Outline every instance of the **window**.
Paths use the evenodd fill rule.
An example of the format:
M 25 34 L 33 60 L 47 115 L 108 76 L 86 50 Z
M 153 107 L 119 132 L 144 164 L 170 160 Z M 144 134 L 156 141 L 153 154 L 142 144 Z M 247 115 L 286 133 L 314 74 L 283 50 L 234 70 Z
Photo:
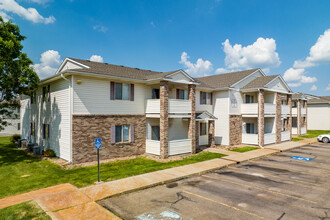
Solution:
M 200 136 L 207 135 L 207 123 L 200 123 Z
M 17 129 L 20 130 L 20 123 L 17 124 Z
M 212 105 L 212 93 L 204 92 L 200 92 L 200 104 L 203 104 Z
M 31 123 L 30 124 L 30 134 L 31 136 L 35 136 L 35 122 Z
M 292 102 L 292 107 L 296 108 L 297 106 L 297 102 L 295 101 Z
M 158 89 L 152 89 L 152 99 L 159 99 L 160 97 L 160 90 Z
M 50 100 L 50 85 L 46 86 L 44 86 L 43 89 L 43 97 L 42 95 L 43 102 L 49 102 Z
M 118 100 L 130 100 L 130 84 L 122 83 L 115 83 L 115 99 Z
M 152 126 L 151 129 L 152 136 L 151 138 L 152 140 L 156 140 L 159 141 L 160 139 L 160 127 L 158 126 Z
M 252 123 L 247 123 L 246 126 L 246 133 L 251 134 L 255 133 L 254 132 L 254 124 Z
M 35 104 L 36 102 L 36 92 L 31 92 L 31 97 L 30 95 L 31 103 L 31 104 Z
M 119 126 L 115 126 L 115 142 L 129 142 L 130 132 L 130 126 L 128 125 L 121 125 Z
M 188 100 L 189 99 L 188 96 L 188 90 L 178 89 L 177 88 L 177 93 L 176 97 L 177 99 Z
M 294 117 L 292 119 L 292 127 L 296 128 L 297 126 L 297 119 L 298 118 Z
M 48 139 L 49 137 L 49 124 L 43 124 L 43 139 Z
M 245 102 L 248 103 L 254 103 L 254 97 L 250 95 L 246 95 L 245 98 Z

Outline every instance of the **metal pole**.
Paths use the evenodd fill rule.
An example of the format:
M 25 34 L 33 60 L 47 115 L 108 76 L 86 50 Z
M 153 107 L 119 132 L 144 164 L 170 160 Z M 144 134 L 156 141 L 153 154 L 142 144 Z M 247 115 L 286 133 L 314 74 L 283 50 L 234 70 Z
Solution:
M 98 167 L 98 182 L 100 182 L 100 168 L 99 155 L 99 148 L 97 148 L 97 153 Z

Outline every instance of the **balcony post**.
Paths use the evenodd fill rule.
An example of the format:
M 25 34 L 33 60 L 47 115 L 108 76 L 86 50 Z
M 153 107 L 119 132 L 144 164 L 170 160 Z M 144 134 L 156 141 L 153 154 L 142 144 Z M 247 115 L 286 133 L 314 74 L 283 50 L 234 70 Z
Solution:
M 258 144 L 260 147 L 264 147 L 264 90 L 262 89 L 260 89 L 258 93 Z
M 308 114 L 307 109 L 307 100 L 304 101 L 304 107 L 306 112 L 305 115 L 304 126 L 306 129 L 306 133 L 307 131 L 307 112 Z
M 166 81 L 161 81 L 160 84 L 160 158 L 164 159 L 169 157 L 168 156 L 168 82 Z
M 287 94 L 287 98 L 289 109 L 289 114 L 288 125 L 288 129 L 290 133 L 290 142 L 292 139 L 292 94 Z
M 297 134 L 300 135 L 301 135 L 301 100 L 296 101 L 298 102 L 297 105 L 298 103 L 297 108 Z
M 196 121 L 196 115 L 195 106 L 196 94 L 195 96 L 196 90 L 196 85 L 190 84 L 192 85 L 188 85 L 189 100 L 191 101 L 191 117 L 189 121 L 189 125 L 188 138 L 191 139 L 191 153 L 194 154 L 196 153 L 197 141 Z
M 275 135 L 276 133 L 275 143 L 277 144 L 281 143 L 281 125 L 282 127 L 281 120 L 281 94 L 277 92 L 276 91 L 275 98 Z
M 210 120 L 208 121 L 209 127 L 209 136 L 208 143 L 210 147 L 215 147 L 215 122 L 214 120 Z

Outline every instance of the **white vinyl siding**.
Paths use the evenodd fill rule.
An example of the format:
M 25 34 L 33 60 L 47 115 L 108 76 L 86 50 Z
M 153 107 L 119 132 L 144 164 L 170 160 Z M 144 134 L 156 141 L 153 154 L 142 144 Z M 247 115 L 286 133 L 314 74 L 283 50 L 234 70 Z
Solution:
M 110 100 L 110 80 L 98 79 L 86 77 L 81 77 L 75 76 L 73 84 L 73 113 L 76 114 L 145 114 L 145 101 L 146 97 L 151 98 L 152 93 L 152 89 L 148 87 L 141 84 L 134 84 L 134 101 L 126 100 Z M 81 80 L 81 84 L 76 84 L 77 79 Z
M 229 111 L 228 113 L 229 105 L 229 96 L 228 91 L 223 91 L 221 92 L 215 92 L 213 96 L 214 98 L 214 116 L 219 119 L 215 121 L 215 143 L 218 145 L 229 145 Z
M 312 104 L 314 105 L 308 104 L 307 115 L 307 129 L 310 130 L 330 130 L 330 104 Z

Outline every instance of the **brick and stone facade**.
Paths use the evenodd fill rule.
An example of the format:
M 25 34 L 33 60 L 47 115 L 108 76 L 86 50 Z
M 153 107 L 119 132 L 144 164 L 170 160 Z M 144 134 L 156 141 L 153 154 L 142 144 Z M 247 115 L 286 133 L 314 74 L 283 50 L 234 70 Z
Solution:
M 307 131 L 307 112 L 308 108 L 307 107 L 307 100 L 304 101 L 304 106 L 306 113 L 305 115 L 304 126 L 306 129 L 306 133 Z
M 209 127 L 208 132 L 209 130 L 209 147 L 215 147 L 215 122 L 214 120 L 210 121 L 212 120 L 208 121 Z
M 168 122 L 168 82 L 164 81 L 161 81 L 160 84 L 160 158 L 164 159 L 169 157 L 168 156 L 168 127 L 169 129 Z
M 97 160 L 97 152 L 94 146 L 94 138 L 102 138 L 102 147 L 100 150 L 100 160 L 106 159 L 145 154 L 146 132 L 146 119 L 145 115 L 73 115 L 72 120 L 72 162 L 76 164 L 77 163 L 89 162 Z M 111 144 L 111 125 L 131 125 L 134 124 L 134 141 L 127 143 L 117 143 Z
M 292 94 L 287 94 L 287 98 L 288 102 L 289 110 L 288 127 L 288 129 L 290 133 L 290 142 L 292 139 Z
M 260 89 L 258 93 L 258 145 L 262 147 L 264 146 L 264 121 L 265 123 L 264 116 L 264 90 Z
M 188 138 L 191 139 L 191 152 L 192 154 L 196 153 L 196 148 L 198 145 L 197 139 L 198 135 L 196 127 L 196 113 L 195 109 L 196 97 L 196 85 L 189 85 L 188 88 L 189 95 L 189 99 L 191 102 L 191 117 L 189 121 L 189 127 L 188 134 Z
M 301 135 L 301 120 L 302 122 L 301 117 L 301 100 L 298 100 L 297 103 L 297 134 L 300 135 Z
M 280 93 L 276 93 L 275 96 L 275 136 L 276 134 L 275 142 L 276 144 L 281 143 L 281 126 L 282 128 L 281 119 L 281 95 Z
M 237 145 L 242 143 L 242 116 L 240 115 L 229 115 L 229 145 Z

